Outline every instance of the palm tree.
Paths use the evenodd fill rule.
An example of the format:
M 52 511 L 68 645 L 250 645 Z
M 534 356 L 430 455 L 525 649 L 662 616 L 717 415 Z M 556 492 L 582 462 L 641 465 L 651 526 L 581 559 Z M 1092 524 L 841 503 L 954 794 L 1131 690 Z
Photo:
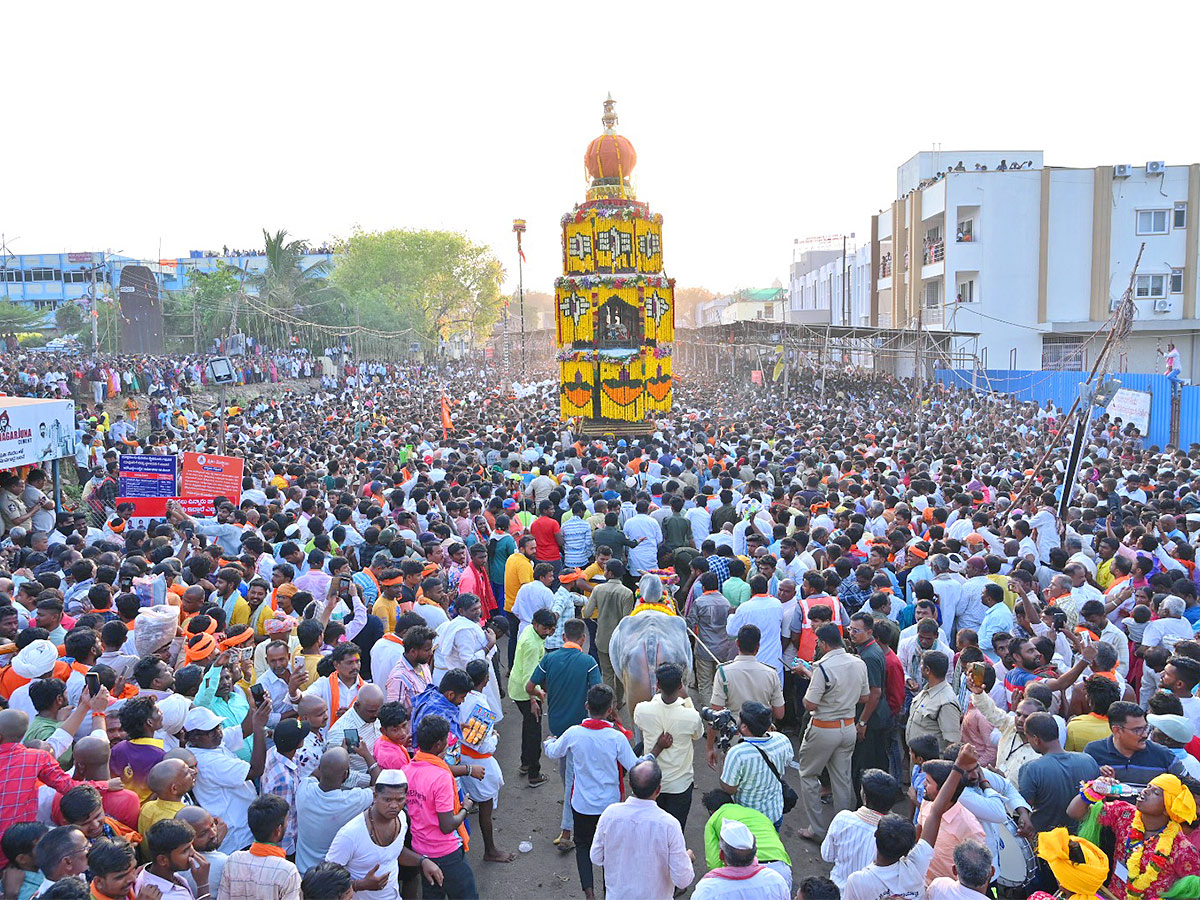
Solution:
M 266 267 L 261 271 L 237 270 L 245 294 L 253 294 L 258 298 L 257 309 L 251 316 L 258 326 L 260 335 L 277 326 L 284 336 L 294 332 L 297 322 L 327 322 L 332 325 L 336 320 L 338 292 L 328 279 L 329 262 L 324 260 L 305 265 L 304 258 L 307 253 L 307 245 L 303 240 L 291 239 L 285 229 L 272 234 L 263 229 Z M 235 304 L 230 334 L 237 332 L 237 308 Z

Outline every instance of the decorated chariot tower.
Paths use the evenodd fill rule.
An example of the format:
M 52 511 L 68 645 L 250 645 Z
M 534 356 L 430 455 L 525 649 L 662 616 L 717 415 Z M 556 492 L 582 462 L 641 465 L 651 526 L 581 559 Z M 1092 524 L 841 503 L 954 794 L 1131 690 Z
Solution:
M 555 282 L 558 359 L 561 367 L 560 410 L 564 419 L 583 419 L 578 429 L 581 433 L 630 432 L 642 431 L 648 414 L 670 410 L 672 402 L 671 352 L 674 335 L 674 281 L 663 274 L 662 218 L 636 199 L 630 179 L 638 157 L 630 140 L 615 132 L 617 119 L 611 94 L 604 103 L 604 132 L 590 143 L 583 158 L 589 181 L 586 200 L 562 219 L 563 276 Z

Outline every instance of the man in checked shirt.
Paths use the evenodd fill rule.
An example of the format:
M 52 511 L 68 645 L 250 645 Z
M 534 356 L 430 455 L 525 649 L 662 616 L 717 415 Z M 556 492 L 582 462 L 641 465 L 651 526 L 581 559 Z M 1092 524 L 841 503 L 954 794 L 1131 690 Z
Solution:
M 0 710 L 0 771 L 5 775 L 0 781 L 0 835 L 13 823 L 36 820 L 39 781 L 61 794 L 79 785 L 90 784 L 103 791 L 121 790 L 123 785 L 120 778 L 112 778 L 105 782 L 78 781 L 67 776 L 49 752 L 25 747 L 21 742 L 29 724 L 28 715 L 21 710 Z M 101 711 L 106 707 L 108 700 L 107 690 L 103 689 L 94 701 Z M 7 865 L 8 861 L 0 851 L 0 866 Z

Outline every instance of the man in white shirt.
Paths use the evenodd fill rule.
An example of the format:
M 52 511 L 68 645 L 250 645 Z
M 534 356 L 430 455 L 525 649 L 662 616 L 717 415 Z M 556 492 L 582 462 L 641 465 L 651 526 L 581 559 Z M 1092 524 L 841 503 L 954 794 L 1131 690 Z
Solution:
M 649 502 L 643 498 L 636 503 L 636 514 L 627 520 L 623 529 L 626 537 L 639 543 L 628 551 L 628 563 L 631 576 L 639 577 L 648 571 L 658 567 L 658 548 L 664 539 L 660 524 L 649 515 Z
M 492 630 L 481 627 L 479 623 L 482 613 L 480 599 L 468 594 L 459 596 L 456 602 L 457 616 L 437 629 L 434 649 L 433 672 L 433 683 L 440 685 L 442 679 L 449 670 L 456 668 L 465 668 L 470 660 L 483 657 L 495 645 L 495 634 Z
M 918 898 L 925 895 L 926 873 L 933 858 L 934 848 L 944 815 L 954 801 L 961 778 L 961 773 L 977 766 L 976 754 L 969 745 L 965 745 L 956 759 L 954 768 L 930 804 L 928 817 L 922 828 L 920 840 L 916 840 L 915 827 L 910 818 L 891 813 L 882 817 L 876 831 L 876 850 L 874 863 L 849 875 L 841 892 L 843 900 L 877 900 L 881 897 L 894 896 Z
M 772 636 L 782 634 L 783 608 L 779 599 L 767 594 L 767 581 L 761 574 L 750 579 L 751 598 L 738 606 L 730 615 L 726 623 L 726 634 L 735 638 L 743 625 L 752 624 L 758 627 L 762 636 L 757 656 L 758 660 L 776 669 L 782 685 L 783 671 L 780 641 L 774 640 Z
M 976 840 L 968 839 L 957 845 L 953 852 L 955 878 L 944 876 L 936 878 L 928 885 L 927 900 L 977 900 L 990 895 L 990 883 L 995 873 L 992 851 L 985 845 Z
M 186 745 L 195 757 L 198 773 L 193 791 L 196 802 L 212 815 L 227 822 L 229 829 L 219 849 L 228 854 L 248 846 L 254 839 L 247 823 L 247 812 L 251 803 L 258 795 L 253 780 L 261 776 L 264 770 L 267 744 L 266 726 L 271 710 L 270 697 L 266 697 L 251 713 L 253 740 L 251 758 L 248 764 L 225 746 L 223 740 L 223 719 L 207 707 L 192 707 L 184 721 Z
M 534 566 L 533 580 L 521 586 L 512 604 L 512 612 L 519 619 L 518 633 L 511 639 L 516 640 L 532 622 L 534 613 L 541 608 L 552 609 L 554 602 L 554 595 L 549 586 L 555 579 L 554 566 L 550 563 L 539 563 Z
M 1033 538 L 1037 546 L 1040 562 L 1048 564 L 1050 550 L 1061 546 L 1058 530 L 1058 520 L 1054 510 L 1057 501 L 1052 491 L 1046 491 L 1041 498 L 1041 506 L 1028 522 L 1033 530 Z
M 942 624 L 945 632 L 952 637 L 955 629 L 955 621 L 961 593 L 961 579 L 950 573 L 949 558 L 943 554 L 937 554 L 929 558 L 929 565 L 934 574 L 934 578 L 931 583 L 937 596 L 941 614 Z
M 693 853 L 685 847 L 682 830 L 676 818 L 660 809 L 655 801 L 661 789 L 662 772 L 654 758 L 633 765 L 628 775 L 632 796 L 620 803 L 611 804 L 600 814 L 590 852 L 591 863 L 605 868 L 605 895 L 608 900 L 637 900 L 648 897 L 668 897 L 690 885 L 694 876 Z

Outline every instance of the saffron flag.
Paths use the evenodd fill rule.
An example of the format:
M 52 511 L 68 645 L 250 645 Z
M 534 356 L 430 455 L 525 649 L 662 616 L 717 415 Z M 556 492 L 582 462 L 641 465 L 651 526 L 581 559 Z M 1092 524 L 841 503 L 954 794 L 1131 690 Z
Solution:
M 450 413 L 449 403 L 446 397 L 443 396 L 441 402 L 441 414 L 443 429 L 444 440 L 448 432 L 454 430 Z

